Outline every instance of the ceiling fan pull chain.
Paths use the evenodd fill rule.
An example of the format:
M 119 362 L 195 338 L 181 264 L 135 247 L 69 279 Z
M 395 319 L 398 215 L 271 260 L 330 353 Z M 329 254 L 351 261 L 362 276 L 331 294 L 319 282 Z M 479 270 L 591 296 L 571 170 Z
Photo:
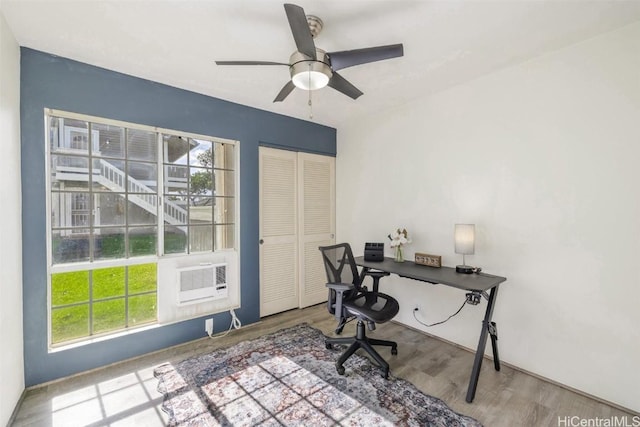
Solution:
M 311 63 L 308 64 L 309 70 L 308 74 L 309 78 L 309 91 L 308 89 L 309 97 L 308 101 L 309 111 L 309 119 L 313 119 L 312 99 L 311 80 Z

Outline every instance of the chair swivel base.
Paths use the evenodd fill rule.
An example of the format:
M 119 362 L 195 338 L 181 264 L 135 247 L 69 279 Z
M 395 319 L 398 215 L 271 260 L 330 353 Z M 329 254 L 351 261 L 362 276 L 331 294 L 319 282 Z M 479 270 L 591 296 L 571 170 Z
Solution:
M 357 335 L 354 337 L 345 337 L 337 338 L 325 337 L 325 345 L 327 349 L 331 349 L 334 344 L 350 344 L 346 351 L 341 355 L 336 363 L 336 369 L 339 375 L 344 375 L 345 371 L 344 362 L 360 348 L 365 349 L 377 363 L 382 370 L 382 377 L 388 380 L 389 365 L 372 346 L 379 345 L 391 347 L 391 355 L 397 355 L 397 343 L 392 341 L 367 338 L 365 332 L 365 326 L 363 321 L 358 320 L 357 327 Z

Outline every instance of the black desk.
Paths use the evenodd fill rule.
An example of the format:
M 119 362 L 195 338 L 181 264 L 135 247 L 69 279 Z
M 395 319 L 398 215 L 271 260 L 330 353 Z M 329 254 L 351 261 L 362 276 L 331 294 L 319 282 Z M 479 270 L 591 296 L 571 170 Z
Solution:
M 491 290 L 487 298 L 488 302 L 477 348 L 466 398 L 467 402 L 471 403 L 474 399 L 487 340 L 487 335 L 491 336 L 494 364 L 495 369 L 499 371 L 500 367 L 497 344 L 497 328 L 496 323 L 491 321 L 497 295 L 499 284 L 506 281 L 505 277 L 496 276 L 483 273 L 477 274 L 461 274 L 456 272 L 454 268 L 446 267 L 435 268 L 416 264 L 410 261 L 399 263 L 395 262 L 390 258 L 386 258 L 381 262 L 367 262 L 362 256 L 356 258 L 356 263 L 363 268 L 362 274 L 369 270 L 376 270 L 388 272 L 403 277 L 434 284 L 441 284 L 470 292 L 487 296 L 486 291 Z

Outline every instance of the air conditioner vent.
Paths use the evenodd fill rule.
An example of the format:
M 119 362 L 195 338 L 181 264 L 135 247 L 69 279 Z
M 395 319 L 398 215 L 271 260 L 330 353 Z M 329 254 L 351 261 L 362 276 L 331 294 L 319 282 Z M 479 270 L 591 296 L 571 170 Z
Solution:
M 220 285 L 222 284 L 226 285 L 227 282 L 226 277 L 226 265 L 219 265 L 216 269 L 216 285 Z

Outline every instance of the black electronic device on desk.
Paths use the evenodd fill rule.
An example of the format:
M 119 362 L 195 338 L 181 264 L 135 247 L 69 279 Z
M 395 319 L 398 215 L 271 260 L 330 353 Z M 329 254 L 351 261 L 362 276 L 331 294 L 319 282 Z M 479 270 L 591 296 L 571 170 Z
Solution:
M 365 247 L 364 256 L 365 261 L 374 262 L 380 262 L 384 260 L 384 243 L 365 243 Z

